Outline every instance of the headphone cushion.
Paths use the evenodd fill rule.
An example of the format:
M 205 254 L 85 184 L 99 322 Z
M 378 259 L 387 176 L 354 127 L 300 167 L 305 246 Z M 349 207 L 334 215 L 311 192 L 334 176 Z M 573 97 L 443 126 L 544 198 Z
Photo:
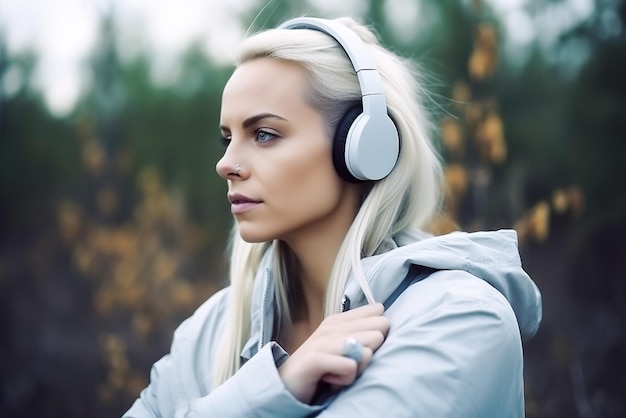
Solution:
M 339 176 L 344 180 L 351 183 L 360 183 L 363 181 L 354 177 L 349 170 L 346 163 L 346 143 L 350 129 L 357 118 L 363 111 L 362 104 L 349 109 L 338 123 L 333 142 L 333 161 L 335 169 Z

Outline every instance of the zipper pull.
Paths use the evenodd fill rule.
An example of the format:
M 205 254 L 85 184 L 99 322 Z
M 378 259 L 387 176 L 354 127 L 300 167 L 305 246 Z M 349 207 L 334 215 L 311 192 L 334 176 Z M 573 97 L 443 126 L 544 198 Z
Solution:
M 341 307 L 342 312 L 345 312 L 350 309 L 350 300 L 348 296 L 346 295 L 344 295 L 342 299 L 341 306 Z

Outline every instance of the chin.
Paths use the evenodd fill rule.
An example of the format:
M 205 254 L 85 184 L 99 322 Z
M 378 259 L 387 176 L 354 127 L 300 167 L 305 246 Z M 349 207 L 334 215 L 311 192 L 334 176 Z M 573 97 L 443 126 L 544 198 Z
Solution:
M 272 241 L 276 238 L 265 231 L 260 231 L 253 228 L 248 228 L 244 225 L 239 224 L 239 234 L 242 240 L 248 243 L 262 243 Z
M 262 243 L 270 241 L 272 241 L 273 240 L 259 239 L 261 238 L 251 237 L 243 234 L 239 234 L 243 241 L 244 241 L 251 244 L 256 243 Z

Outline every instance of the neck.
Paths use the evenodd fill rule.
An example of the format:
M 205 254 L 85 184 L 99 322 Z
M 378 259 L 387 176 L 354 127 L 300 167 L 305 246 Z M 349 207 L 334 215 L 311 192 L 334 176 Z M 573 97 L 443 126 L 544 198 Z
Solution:
M 299 243 L 296 248 L 290 246 L 295 255 L 296 260 L 295 273 L 300 285 L 302 293 L 303 303 L 300 311 L 296 313 L 296 318 L 309 322 L 312 324 L 319 323 L 323 318 L 323 312 L 324 300 L 333 266 L 343 238 L 339 240 L 331 240 L 327 237 L 318 237 L 319 239 L 312 239 Z
M 285 239 L 284 240 L 294 254 L 296 263 L 295 270 L 295 279 L 299 280 L 302 291 L 302 309 L 296 313 L 295 319 L 307 323 L 314 329 L 319 325 L 323 318 L 324 299 L 328 286 L 330 277 L 338 252 L 353 221 L 357 203 L 358 192 L 355 187 L 353 192 L 345 191 L 347 196 L 332 215 L 325 219 L 310 225 Z

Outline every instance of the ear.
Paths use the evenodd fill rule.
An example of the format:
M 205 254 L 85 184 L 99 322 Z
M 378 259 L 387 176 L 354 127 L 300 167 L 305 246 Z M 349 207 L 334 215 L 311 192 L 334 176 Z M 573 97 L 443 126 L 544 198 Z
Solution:
M 333 140 L 333 161 L 335 169 L 339 176 L 345 181 L 353 183 L 359 183 L 363 181 L 354 177 L 350 172 L 346 164 L 346 142 L 352 125 L 355 121 L 362 113 L 362 107 L 360 104 L 348 110 L 339 122 Z

